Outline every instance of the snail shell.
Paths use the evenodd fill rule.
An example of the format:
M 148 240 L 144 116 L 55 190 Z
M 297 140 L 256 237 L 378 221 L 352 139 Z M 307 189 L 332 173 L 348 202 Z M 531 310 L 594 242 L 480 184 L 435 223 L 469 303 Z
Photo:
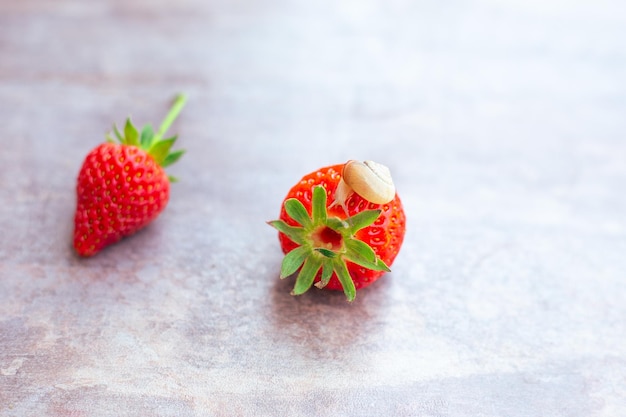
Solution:
M 396 191 L 389 169 L 384 165 L 371 161 L 366 161 L 362 162 L 356 161 L 348 161 L 344 167 L 342 176 L 344 181 L 352 190 L 365 199 L 376 204 L 384 204 L 388 203 L 394 199 Z
M 389 169 L 384 165 L 371 161 L 366 161 L 362 162 L 358 161 L 350 160 L 344 166 L 341 179 L 335 192 L 335 199 L 331 206 L 340 205 L 347 215 L 348 211 L 345 204 L 350 195 L 355 192 L 366 200 L 376 204 L 387 204 L 395 198 L 396 190 Z

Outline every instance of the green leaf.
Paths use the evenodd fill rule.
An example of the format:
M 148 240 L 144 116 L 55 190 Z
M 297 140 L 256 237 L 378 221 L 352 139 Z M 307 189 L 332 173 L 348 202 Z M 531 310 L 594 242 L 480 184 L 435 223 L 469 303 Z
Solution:
M 380 259 L 376 255 L 372 248 L 362 241 L 354 239 L 347 239 L 344 243 L 347 250 L 343 256 L 347 260 L 348 260 L 356 264 L 371 270 L 388 272 L 390 271 L 386 264 Z
M 155 160 L 159 165 L 162 165 L 165 159 L 169 153 L 171 148 L 175 142 L 178 136 L 175 136 L 170 138 L 161 140 L 154 143 L 148 151 L 148 152 Z
M 332 275 L 333 271 L 333 263 L 332 259 L 327 258 L 323 260 L 322 267 L 322 273 L 320 281 L 315 284 L 316 287 L 321 289 L 325 287 L 328 283 Z
M 126 123 L 124 129 L 125 144 L 129 145 L 140 146 L 139 139 L 139 133 L 128 117 Z
M 328 227 L 337 232 L 341 233 L 343 231 L 341 230 L 345 230 L 350 226 L 346 222 L 336 217 L 332 217 L 327 219 L 326 224 Z
M 113 126 L 113 131 L 116 137 L 120 143 L 125 143 L 124 137 L 122 136 L 117 127 L 115 123 Z
M 374 263 L 376 262 L 376 254 L 372 248 L 369 245 L 362 241 L 357 239 L 345 239 L 344 244 L 346 249 L 346 253 L 354 253 L 354 255 L 359 257 L 367 261 Z
M 285 222 L 281 220 L 277 220 L 268 222 L 268 224 L 284 234 L 295 243 L 302 245 L 305 240 L 305 232 L 303 228 L 299 227 L 290 226 Z
M 106 142 L 111 143 L 116 143 L 116 141 L 109 135 L 111 134 L 107 134 L 105 135 L 106 141 Z
M 185 150 L 177 150 L 168 154 L 165 158 L 161 164 L 162 167 L 167 167 L 173 164 L 179 160 L 181 156 L 185 153 Z
M 316 186 L 313 191 L 312 202 L 312 212 L 313 224 L 317 225 L 322 224 L 327 221 L 327 210 L 326 205 L 327 201 L 327 197 L 325 188 L 321 186 Z
M 345 253 L 343 256 L 344 259 L 352 262 L 365 268 L 375 271 L 381 271 L 390 272 L 390 269 L 388 267 L 381 259 L 377 258 L 375 262 L 371 262 L 360 257 Z
M 310 254 L 310 249 L 303 246 L 299 246 L 288 253 L 283 259 L 281 267 L 280 277 L 281 279 L 290 276 L 300 268 L 308 255 Z
M 347 221 L 350 225 L 350 234 L 355 234 L 359 230 L 364 228 L 374 223 L 379 216 L 382 210 L 365 210 L 347 219 Z
M 312 222 L 306 209 L 300 201 L 294 198 L 290 198 L 284 204 L 287 214 L 305 228 L 309 228 L 312 226 Z
M 179 179 L 176 177 L 169 175 L 168 174 L 168 179 L 171 183 L 175 183 L 179 182 Z
M 383 260 L 379 258 L 377 258 L 377 264 L 380 269 L 378 269 L 387 272 L 391 272 L 390 268 L 389 268 Z
M 354 300 L 356 295 L 356 288 L 345 263 L 341 258 L 336 258 L 333 262 L 333 268 L 342 286 L 347 299 L 349 302 Z
M 315 248 L 315 251 L 319 252 L 322 255 L 327 258 L 334 258 L 338 255 L 333 251 L 325 248 Z
M 309 256 L 305 260 L 301 270 L 296 279 L 296 283 L 292 292 L 293 295 L 299 295 L 305 293 L 311 287 L 316 276 L 322 265 L 322 260 L 315 256 Z
M 150 124 L 146 124 L 143 128 L 141 132 L 140 140 L 140 144 L 143 149 L 149 149 L 151 146 L 154 135 L 154 132 L 152 127 Z

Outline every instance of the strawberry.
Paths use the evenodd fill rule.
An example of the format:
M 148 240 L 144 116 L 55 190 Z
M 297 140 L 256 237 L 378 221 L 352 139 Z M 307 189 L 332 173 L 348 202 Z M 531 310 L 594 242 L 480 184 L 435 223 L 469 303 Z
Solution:
M 292 295 L 304 294 L 314 283 L 319 288 L 334 290 L 343 290 L 349 302 L 356 297 L 356 290 L 368 286 L 388 271 L 402 245 L 405 232 L 405 216 L 402 204 L 396 192 L 387 168 L 372 161 L 361 162 L 349 161 L 348 163 L 325 167 L 304 176 L 288 193 L 283 202 L 279 219 L 267 223 L 279 231 L 279 240 L 283 251 L 286 255 L 282 263 L 280 277 L 284 278 L 298 272 Z
M 80 170 L 77 181 L 77 206 L 75 215 L 74 248 L 80 256 L 92 256 L 107 246 L 114 243 L 146 226 L 162 212 L 169 200 L 170 181 L 175 180 L 167 175 L 163 169 L 177 161 L 184 154 L 183 150 L 170 151 L 178 136 L 163 139 L 164 134 L 183 108 L 186 100 L 181 94 L 176 100 L 156 134 L 148 123 L 140 133 L 128 117 L 122 135 L 114 124 L 113 130 L 119 143 L 107 135 L 107 142 L 96 147 L 87 155 Z

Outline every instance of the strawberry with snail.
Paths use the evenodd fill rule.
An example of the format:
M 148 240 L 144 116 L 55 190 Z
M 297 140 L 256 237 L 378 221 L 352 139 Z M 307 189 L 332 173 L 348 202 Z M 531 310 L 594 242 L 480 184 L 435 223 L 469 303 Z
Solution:
M 176 162 L 184 154 L 183 150 L 170 151 L 178 136 L 163 138 L 166 132 L 184 106 L 186 99 L 184 95 L 178 95 L 156 134 L 149 123 L 139 132 L 128 118 L 121 134 L 115 125 L 113 129 L 117 141 L 107 134 L 107 142 L 96 147 L 87 155 L 80 170 L 77 181 L 77 202 L 73 244 L 77 253 L 82 256 L 92 256 L 107 246 L 114 243 L 146 226 L 163 211 L 169 200 L 170 181 L 176 180 L 165 173 L 164 168 Z
M 279 240 L 285 256 L 282 262 L 280 276 L 284 278 L 298 272 L 292 295 L 300 295 L 309 290 L 311 286 L 333 290 L 343 290 L 348 301 L 354 300 L 357 290 L 371 284 L 388 271 L 402 245 L 405 232 L 405 216 L 402 204 L 397 194 L 388 167 L 372 161 L 349 161 L 345 164 L 327 166 L 304 176 L 299 183 L 291 188 L 284 200 L 279 219 L 267 223 L 279 231 Z

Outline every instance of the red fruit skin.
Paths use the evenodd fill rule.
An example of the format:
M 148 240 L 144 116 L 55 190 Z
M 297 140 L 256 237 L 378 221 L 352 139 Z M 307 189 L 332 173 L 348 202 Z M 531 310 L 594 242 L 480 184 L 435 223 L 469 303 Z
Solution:
M 352 216 L 364 210 L 371 209 L 380 209 L 381 213 L 375 223 L 357 232 L 355 236 L 372 247 L 377 256 L 389 266 L 391 266 L 399 251 L 404 239 L 406 224 L 406 218 L 402 204 L 398 194 L 389 204 L 374 204 L 353 193 L 346 203 L 349 216 Z M 339 164 L 322 168 L 305 176 L 295 185 L 290 189 L 285 199 L 294 198 L 298 199 L 311 215 L 311 207 L 312 191 L 315 186 L 321 185 L 327 190 L 327 206 L 331 205 L 335 197 L 335 191 L 340 180 L 344 164 Z M 350 274 L 357 290 L 371 284 L 383 275 L 385 271 L 375 271 L 367 269 L 350 262 L 346 262 Z M 283 252 L 287 253 L 299 246 L 285 235 L 279 232 L 279 238 Z M 334 216 L 344 220 L 347 216 L 340 204 L 328 209 L 328 216 Z M 334 272 L 326 288 L 332 290 L 343 290 L 342 286 Z M 280 219 L 293 226 L 300 226 L 287 215 L 283 202 Z M 315 278 L 316 282 L 320 280 L 321 272 Z
M 109 143 L 104 143 L 92 150 L 85 158 L 77 179 L 77 206 L 75 217 L 74 246 L 78 254 L 91 257 L 105 247 L 137 231 L 155 219 L 164 209 L 169 199 L 169 180 L 164 171 L 146 151 L 134 146 Z

